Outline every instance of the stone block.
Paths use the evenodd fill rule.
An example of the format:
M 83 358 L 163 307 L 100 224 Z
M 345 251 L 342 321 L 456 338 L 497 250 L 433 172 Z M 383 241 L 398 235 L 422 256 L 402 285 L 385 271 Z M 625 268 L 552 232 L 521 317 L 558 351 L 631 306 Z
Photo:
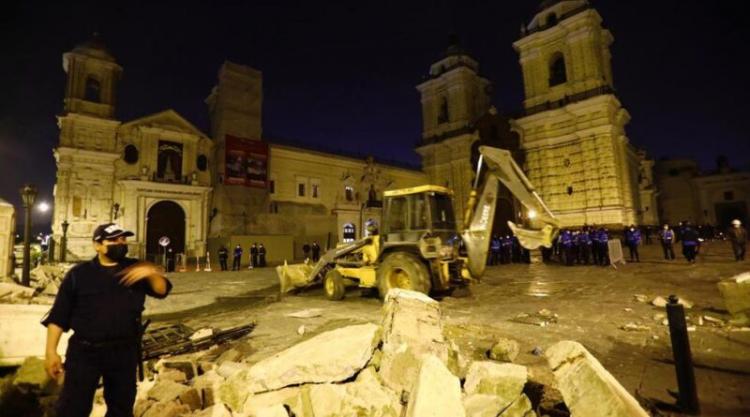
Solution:
M 473 394 L 467 395 L 463 398 L 463 405 L 467 417 L 497 417 L 504 407 L 503 400 L 494 395 L 482 394 Z
M 159 372 L 157 377 L 161 381 L 168 380 L 179 383 L 185 383 L 187 380 L 186 374 L 181 371 L 176 369 L 164 369 Z
M 524 394 L 523 394 L 517 399 L 508 407 L 500 414 L 500 417 L 537 417 L 536 412 L 532 409 L 532 405 L 528 397 Z
M 520 350 L 520 347 L 518 342 L 514 340 L 505 338 L 500 338 L 492 347 L 488 353 L 489 358 L 497 361 L 506 362 L 514 362 Z
M 545 353 L 549 365 L 552 369 L 559 389 L 571 414 L 577 417 L 648 417 L 647 413 L 642 409 L 638 403 L 599 362 L 596 358 L 587 351 L 581 344 L 574 341 L 562 341 L 551 346 Z
M 466 417 L 465 411 L 462 402 L 460 380 L 449 371 L 442 360 L 432 355 L 426 355 L 422 362 L 414 386 L 410 388 L 410 395 L 406 413 L 406 417 Z
M 135 401 L 133 412 L 134 417 L 143 417 L 147 410 L 157 402 L 153 400 L 143 399 L 139 399 Z
M 190 388 L 188 386 L 168 380 L 158 381 L 148 392 L 148 398 L 161 402 L 165 402 L 177 399 L 177 398 Z
M 228 378 L 232 376 L 240 371 L 248 369 L 247 365 L 237 362 L 229 361 L 225 361 L 216 369 L 216 373 L 224 378 Z
M 383 338 L 382 355 L 379 371 L 382 378 L 387 386 L 398 393 L 407 392 L 416 380 L 423 357 L 431 355 L 437 358 L 446 364 L 449 357 L 449 346 L 444 338 L 441 311 L 439 303 L 426 295 L 418 292 L 398 289 L 393 289 L 387 294 L 383 307 Z
M 727 310 L 730 314 L 735 315 L 745 312 L 750 312 L 750 271 L 717 283 L 718 288 L 722 296 Z
M 191 417 L 232 417 L 231 411 L 223 404 L 215 404 L 191 415 Z
M 162 359 L 157 362 L 155 369 L 160 373 L 164 370 L 169 370 L 173 369 L 182 372 L 185 376 L 186 380 L 190 380 L 198 375 L 198 367 L 196 363 L 190 360 L 182 360 Z
M 519 365 L 507 363 L 500 364 L 495 362 L 487 361 L 478 361 L 471 364 L 464 383 L 464 390 L 467 395 L 478 394 L 493 395 L 499 398 L 502 404 L 501 409 L 506 407 L 514 401 L 520 396 L 527 381 L 527 371 L 526 367 Z
M 324 332 L 297 344 L 229 377 L 222 389 L 222 397 L 225 385 L 228 390 L 239 389 L 249 393 L 257 393 L 275 390 L 288 386 L 309 383 L 318 383 L 339 382 L 350 378 L 361 370 L 368 363 L 379 340 L 379 326 L 369 323 L 364 324 L 348 326 Z
M 52 380 L 45 371 L 44 360 L 34 357 L 27 357 L 17 372 L 13 380 L 13 384 L 20 389 L 36 392 L 44 392 L 52 384 Z
M 255 414 L 255 417 L 289 417 L 288 413 L 283 405 L 278 405 L 274 406 L 268 407 L 258 410 Z
M 217 358 L 216 363 L 219 365 L 227 361 L 235 362 L 239 362 L 242 358 L 242 353 L 235 349 L 229 349 L 225 351 Z
M 242 413 L 252 416 L 258 414 L 260 410 L 269 408 L 280 405 L 284 405 L 289 406 L 291 410 L 301 417 L 303 416 L 301 409 L 301 402 L 300 398 L 301 387 L 290 387 L 279 390 L 266 392 L 261 394 L 250 395 L 245 402 L 242 408 Z
M 188 406 L 191 411 L 200 410 L 202 407 L 202 399 L 200 393 L 197 389 L 193 388 L 188 389 L 178 396 L 181 403 Z
M 174 401 L 166 401 L 164 402 L 158 402 L 154 404 L 146 410 L 142 417 L 179 417 L 190 413 L 190 409 L 186 405 L 180 404 Z

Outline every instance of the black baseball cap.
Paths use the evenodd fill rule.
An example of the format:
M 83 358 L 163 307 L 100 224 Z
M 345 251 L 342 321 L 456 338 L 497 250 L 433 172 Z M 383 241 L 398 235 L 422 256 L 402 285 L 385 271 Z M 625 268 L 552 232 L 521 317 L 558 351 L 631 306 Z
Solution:
M 95 241 L 100 242 L 104 240 L 113 239 L 119 237 L 125 237 L 134 236 L 133 232 L 125 230 L 117 224 L 113 223 L 107 223 L 98 226 L 94 232 L 92 240 Z

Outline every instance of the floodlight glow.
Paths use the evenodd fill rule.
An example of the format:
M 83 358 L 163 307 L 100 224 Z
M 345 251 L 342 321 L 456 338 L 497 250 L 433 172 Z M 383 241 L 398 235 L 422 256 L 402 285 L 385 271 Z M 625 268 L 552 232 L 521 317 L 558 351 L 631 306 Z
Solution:
M 50 205 L 46 202 L 40 202 L 37 207 L 40 212 L 46 212 L 50 209 Z
M 531 209 L 530 209 L 528 213 L 528 217 L 529 219 L 533 219 L 537 216 L 537 212 L 535 210 Z

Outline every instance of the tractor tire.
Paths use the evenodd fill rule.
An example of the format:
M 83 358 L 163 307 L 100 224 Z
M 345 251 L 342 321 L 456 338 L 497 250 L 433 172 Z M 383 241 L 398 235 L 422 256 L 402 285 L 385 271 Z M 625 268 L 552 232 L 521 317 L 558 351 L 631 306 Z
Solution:
M 330 300 L 338 301 L 343 299 L 345 295 L 346 289 L 343 278 L 339 272 L 333 269 L 326 273 L 323 284 L 324 290 L 326 297 Z
M 393 288 L 398 288 L 421 292 L 425 294 L 429 294 L 431 287 L 430 274 L 426 265 L 415 255 L 408 252 L 394 252 L 387 255 L 377 268 L 377 282 L 380 298 L 384 300 L 389 290 Z

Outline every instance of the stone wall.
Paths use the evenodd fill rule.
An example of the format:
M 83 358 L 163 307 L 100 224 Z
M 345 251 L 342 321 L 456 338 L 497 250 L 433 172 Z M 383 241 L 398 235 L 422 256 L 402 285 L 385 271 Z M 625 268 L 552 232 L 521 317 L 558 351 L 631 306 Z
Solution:
M 0 278 L 8 277 L 13 275 L 14 271 L 12 260 L 13 260 L 13 253 L 15 237 L 15 231 L 16 223 L 14 206 L 10 204 L 6 201 L 0 198 Z

